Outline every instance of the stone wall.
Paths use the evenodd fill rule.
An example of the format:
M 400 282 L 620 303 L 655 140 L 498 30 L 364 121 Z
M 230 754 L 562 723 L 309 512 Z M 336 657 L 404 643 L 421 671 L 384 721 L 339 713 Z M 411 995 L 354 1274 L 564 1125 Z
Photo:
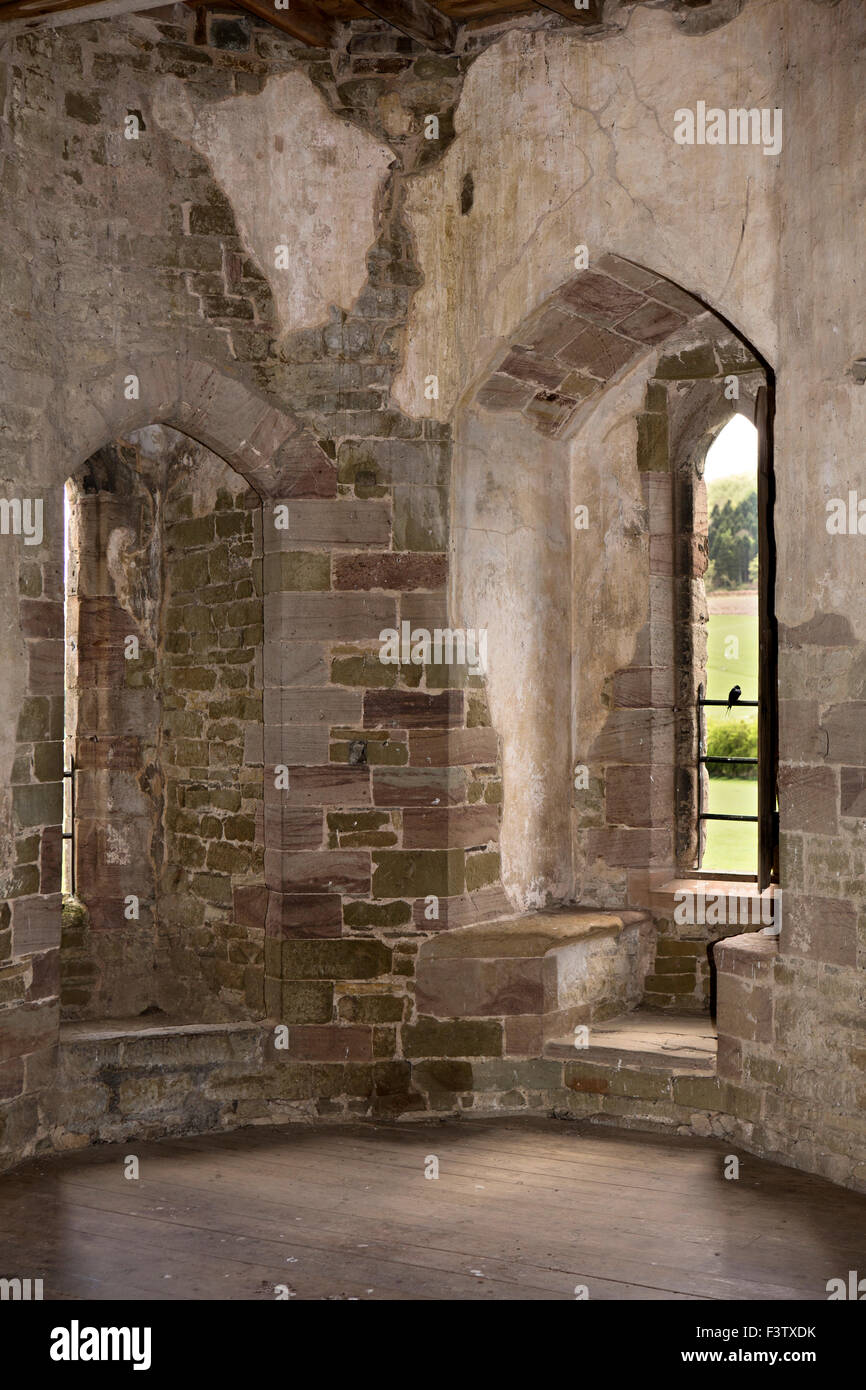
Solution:
M 162 734 L 160 756 L 164 790 L 164 849 L 159 908 L 160 954 L 158 1004 L 168 1014 L 186 1019 L 261 1015 L 264 1007 L 263 924 L 250 927 L 237 920 L 234 895 L 263 879 L 263 848 L 258 827 L 263 811 L 262 770 L 257 760 L 262 727 L 261 501 L 242 480 L 212 454 L 186 444 L 168 475 L 164 511 L 165 590 L 161 628 Z
M 227 822 L 252 810 L 215 805 L 216 777 L 196 815 L 202 865 L 183 870 L 231 877 L 232 900 L 198 908 L 221 951 L 183 956 L 227 1014 L 263 1008 L 290 1029 L 277 1087 L 287 1115 L 371 1104 L 399 1114 L 494 1085 L 495 1103 L 514 1089 L 500 1066 L 501 1039 L 476 1020 L 430 1020 L 412 1011 L 412 962 L 421 936 L 507 907 L 498 877 L 498 807 L 530 772 L 521 833 L 540 898 L 568 896 L 570 670 L 586 648 L 580 610 L 540 584 L 527 615 L 522 560 L 498 595 L 503 634 L 527 635 L 569 624 L 553 670 L 528 673 L 556 690 L 532 728 L 529 765 L 509 732 L 500 748 L 496 709 L 522 699 L 518 646 L 491 651 L 491 665 L 516 674 L 489 697 L 465 671 L 386 668 L 375 657 L 382 628 L 461 621 L 451 520 L 465 520 L 467 471 L 452 464 L 452 434 L 479 385 L 500 365 L 515 333 L 573 274 L 575 245 L 646 268 L 731 322 L 776 372 L 782 744 L 782 869 L 789 923 L 772 975 L 774 1084 L 754 1093 L 731 1082 L 720 1105 L 766 1119 L 742 1140 L 847 1181 L 862 1181 L 861 1059 L 854 1006 L 862 965 L 863 631 L 858 537 L 829 537 L 816 524 L 826 500 L 856 488 L 866 400 L 849 369 L 865 348 L 855 227 L 862 194 L 862 8 L 751 0 L 702 37 L 682 31 L 667 8 L 613 6 L 603 30 L 570 28 L 554 17 L 519 20 L 504 33 L 465 35 L 459 57 L 432 57 L 375 20 L 351 24 L 333 53 L 305 49 L 244 16 L 197 39 L 187 8 L 35 32 L 6 42 L 0 63 L 4 333 L 0 342 L 2 494 L 45 502 L 42 543 L 4 534 L 0 587 L 0 829 L 7 904 L 0 919 L 4 1162 L 52 1142 L 58 1012 L 62 487 L 107 443 L 154 424 L 170 425 L 220 455 L 262 499 L 262 750 L 246 735 L 244 786 L 263 778 L 262 843 L 225 837 Z M 519 445 L 541 461 L 532 499 L 489 458 L 483 482 L 512 518 L 496 545 L 533 533 L 524 555 L 551 575 L 565 550 L 573 476 L 557 442 L 527 426 Z M 673 111 L 700 101 L 784 109 L 783 151 L 674 145 Z M 637 376 L 615 447 L 601 426 L 617 414 L 603 388 L 592 402 L 596 449 L 586 477 L 600 493 L 655 410 Z M 608 609 L 622 655 L 588 693 L 587 720 L 600 726 L 610 717 L 603 678 L 631 669 L 648 596 L 632 593 L 633 607 Z M 598 883 L 636 907 L 648 902 L 650 866 L 599 861 Z M 277 1114 L 237 1076 L 223 1116 Z M 525 1102 L 550 1101 L 527 1053 Z M 200 781 L 193 761 L 175 763 L 181 784 Z M 576 826 L 581 853 L 604 826 Z M 211 718 L 194 694 L 178 713 Z M 127 114 L 140 118 L 139 140 L 123 139 Z M 439 118 L 438 140 L 424 138 L 428 114 Z M 585 286 L 571 310 L 587 313 Z

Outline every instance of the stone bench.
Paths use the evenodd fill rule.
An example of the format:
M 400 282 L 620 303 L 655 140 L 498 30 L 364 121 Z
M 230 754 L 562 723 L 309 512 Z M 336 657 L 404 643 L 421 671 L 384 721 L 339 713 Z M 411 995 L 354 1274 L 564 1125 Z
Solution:
M 202 1133 L 243 1122 L 237 1108 L 248 1078 L 258 1076 L 263 1070 L 264 1025 L 252 1022 L 185 1023 L 175 1019 L 138 1017 L 131 1019 L 63 1023 L 60 1029 L 59 1067 L 55 1095 L 55 1147 L 70 1148 L 97 1141 L 110 1142 L 136 1137 L 155 1138 L 168 1133 Z
M 539 1048 L 545 1039 L 595 1019 L 613 1017 L 636 1007 L 642 998 L 645 977 L 651 963 L 655 929 L 648 912 L 566 908 L 478 924 L 436 935 L 421 945 L 417 966 L 417 1013 L 438 1018 L 502 1018 L 507 1033 L 522 1052 L 533 1035 Z

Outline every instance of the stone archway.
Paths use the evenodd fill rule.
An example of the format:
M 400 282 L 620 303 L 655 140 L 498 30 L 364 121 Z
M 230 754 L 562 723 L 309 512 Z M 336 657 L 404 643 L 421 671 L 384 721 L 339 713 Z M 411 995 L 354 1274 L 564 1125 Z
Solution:
M 674 518 L 675 469 L 683 441 L 736 409 L 722 397 L 726 376 L 768 370 L 749 343 L 696 297 L 649 269 L 607 254 L 556 289 L 514 329 L 465 397 L 457 420 L 453 488 L 455 621 L 491 625 L 488 686 L 493 720 L 502 738 L 504 767 L 503 884 L 519 908 L 534 908 L 553 901 L 629 902 L 629 869 L 675 860 L 675 850 L 648 811 L 649 788 L 639 792 L 617 771 L 622 796 L 643 805 L 638 822 L 622 821 L 622 799 L 613 820 L 607 819 L 604 779 L 591 764 L 640 764 L 648 778 L 652 742 L 671 745 L 665 762 L 674 767 L 674 570 L 688 549 L 691 569 L 678 582 L 688 588 L 702 561 Z M 574 781 L 577 766 L 589 776 L 581 803 Z M 601 871 L 580 875 L 588 857 Z M 661 653 L 665 631 L 671 636 L 670 653 Z
M 151 424 L 164 424 L 204 444 L 240 474 L 261 499 L 337 497 L 336 468 L 297 417 L 274 406 L 239 379 L 197 359 L 159 356 L 132 365 L 128 377 L 108 376 L 60 392 L 45 420 L 56 436 L 49 453 L 61 460 L 56 485 L 41 493 L 45 519 L 43 543 L 23 553 L 20 609 L 22 702 L 17 722 L 10 791 L 12 834 L 29 848 L 10 890 L 11 954 L 32 979 L 26 999 L 3 1015 L 7 1055 L 22 1058 L 23 1107 L 51 1082 L 59 1022 L 61 903 L 62 756 L 64 685 L 63 481 L 108 442 Z M 267 913 L 267 888 L 245 895 L 240 908 L 263 929 Z M 262 681 L 273 681 L 279 663 L 265 654 Z M 279 838 L 279 823 L 270 820 L 260 833 Z

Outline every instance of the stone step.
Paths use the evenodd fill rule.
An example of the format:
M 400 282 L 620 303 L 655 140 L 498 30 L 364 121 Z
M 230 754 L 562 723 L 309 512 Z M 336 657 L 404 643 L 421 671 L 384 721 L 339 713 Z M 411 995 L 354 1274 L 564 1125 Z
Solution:
M 676 1015 L 639 1009 L 621 1016 L 594 1023 L 590 1026 L 588 1046 L 577 1046 L 574 1034 L 561 1036 L 545 1043 L 544 1056 L 589 1064 L 592 1068 L 609 1067 L 616 1071 L 629 1070 L 669 1074 L 684 1072 L 709 1076 L 716 1075 L 717 1030 L 707 1015 Z
M 653 950 L 655 930 L 648 912 L 632 911 L 610 912 L 584 908 L 568 908 L 503 919 L 443 933 L 426 941 L 419 952 L 417 971 L 417 1002 L 419 1014 L 443 1018 L 542 1018 L 545 1037 L 599 1017 L 610 1017 L 635 1006 L 640 1001 Z

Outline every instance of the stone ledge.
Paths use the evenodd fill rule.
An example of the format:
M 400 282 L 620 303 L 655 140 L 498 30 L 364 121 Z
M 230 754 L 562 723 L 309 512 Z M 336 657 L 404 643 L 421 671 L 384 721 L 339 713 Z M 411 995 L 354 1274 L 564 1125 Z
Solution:
M 60 1025 L 59 1038 L 61 1046 L 111 1041 L 123 1041 L 142 1038 L 156 1039 L 176 1037 L 186 1035 L 218 1035 L 249 1032 L 260 1035 L 265 1024 L 252 1021 L 231 1021 L 211 1023 L 183 1023 L 175 1021 L 168 1023 L 147 1023 L 138 1018 L 120 1020 L 67 1022 Z
M 753 931 L 715 943 L 713 953 L 717 968 L 720 973 L 729 973 L 751 977 L 761 974 L 769 973 L 779 953 L 779 936 L 764 935 L 762 931 Z
M 650 910 L 672 918 L 677 894 L 689 893 L 697 896 L 702 894 L 706 898 L 722 896 L 728 899 L 747 900 L 750 905 L 750 915 L 753 910 L 751 904 L 769 900 L 774 901 L 778 885 L 773 885 L 760 892 L 755 881 L 693 878 L 684 877 L 672 879 L 657 886 L 649 886 L 648 905 Z M 756 928 L 763 924 L 759 921 L 754 923 Z
M 439 934 L 424 945 L 421 953 L 428 959 L 466 958 L 487 959 L 506 957 L 536 958 L 569 943 L 597 936 L 618 936 L 627 925 L 648 921 L 648 912 L 627 910 L 614 912 L 580 908 L 567 908 L 494 920 Z

